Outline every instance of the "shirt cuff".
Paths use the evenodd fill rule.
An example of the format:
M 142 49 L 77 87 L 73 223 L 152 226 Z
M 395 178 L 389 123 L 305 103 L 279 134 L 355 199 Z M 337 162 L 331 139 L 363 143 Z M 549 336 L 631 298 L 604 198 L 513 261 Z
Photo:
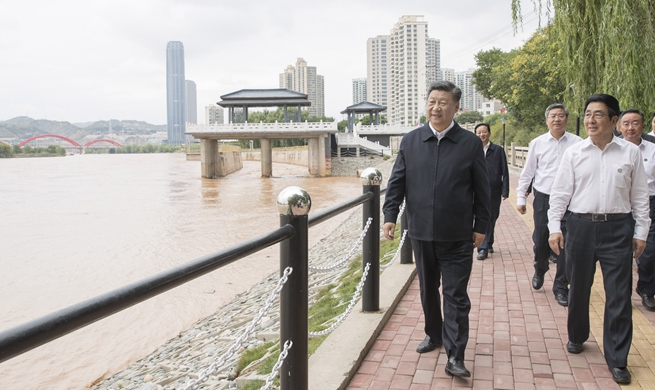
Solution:
M 549 234 L 557 233 L 561 233 L 561 222 L 559 221 L 553 221 L 548 223 Z
M 645 241 L 647 241 L 649 230 L 647 227 L 641 226 L 635 226 L 635 230 L 634 233 L 633 238 L 638 239 Z
M 521 196 L 517 195 L 517 206 L 525 206 L 526 204 L 526 198 Z

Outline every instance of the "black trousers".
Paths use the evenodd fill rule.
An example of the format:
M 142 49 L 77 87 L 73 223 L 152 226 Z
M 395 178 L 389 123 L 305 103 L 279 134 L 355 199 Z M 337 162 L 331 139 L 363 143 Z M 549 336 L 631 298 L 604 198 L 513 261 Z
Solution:
M 491 213 L 490 220 L 487 226 L 487 229 L 485 233 L 485 237 L 481 245 L 477 249 L 478 253 L 481 250 L 487 250 L 493 247 L 494 241 L 494 234 L 496 222 L 499 216 L 502 199 L 501 194 L 491 194 Z
M 412 239 L 412 243 L 420 286 L 421 301 L 425 318 L 425 333 L 434 340 L 442 340 L 448 356 L 463 359 L 469 336 L 469 315 L 471 304 L 467 291 L 472 265 L 473 243 L 469 241 L 447 242 L 424 241 Z M 439 290 L 440 285 L 443 285 L 443 320 L 442 317 L 442 307 Z
M 542 275 L 546 273 L 549 269 L 549 259 L 551 251 L 548 241 L 550 233 L 548 227 L 549 196 L 534 189 L 533 218 L 535 227 L 533 233 L 534 252 L 535 252 L 534 264 L 535 272 Z M 568 279 L 566 273 L 566 256 L 565 251 L 560 251 L 560 254 L 557 258 L 557 270 L 555 279 L 553 285 L 553 292 L 556 294 L 560 292 L 568 293 Z M 562 220 L 561 229 L 566 241 L 566 222 L 567 214 Z
M 631 294 L 632 284 L 632 239 L 634 231 L 634 221 L 628 217 L 618 220 L 603 222 L 593 222 L 570 213 L 567 223 L 568 232 L 565 241 L 565 252 L 570 260 L 567 265 L 567 272 L 570 282 L 570 286 L 567 327 L 569 340 L 576 343 L 585 342 L 589 337 L 590 328 L 589 313 L 590 296 L 596 268 L 596 261 L 599 261 L 603 276 L 606 300 L 604 314 L 603 338 L 604 356 L 609 367 L 626 367 L 633 331 Z
M 646 247 L 641 256 L 637 259 L 638 271 L 638 277 L 637 288 L 642 294 L 646 294 L 650 296 L 655 295 L 655 196 L 650 196 L 650 215 L 651 223 L 647 239 Z

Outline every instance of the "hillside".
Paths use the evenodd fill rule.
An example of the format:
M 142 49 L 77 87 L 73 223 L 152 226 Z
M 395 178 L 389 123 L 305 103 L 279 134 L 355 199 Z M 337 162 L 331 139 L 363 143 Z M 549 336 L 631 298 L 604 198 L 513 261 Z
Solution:
M 36 135 L 43 134 L 55 134 L 67 137 L 74 140 L 81 140 L 88 135 L 100 135 L 109 134 L 109 128 L 111 123 L 112 133 L 117 134 L 141 135 L 150 134 L 160 131 L 166 131 L 166 125 L 154 125 L 146 122 L 133 120 L 122 120 L 98 121 L 90 123 L 78 124 L 73 124 L 69 122 L 65 122 L 46 120 L 37 120 L 23 116 L 4 121 L 0 121 L 0 139 L 9 139 L 14 138 L 23 140 Z

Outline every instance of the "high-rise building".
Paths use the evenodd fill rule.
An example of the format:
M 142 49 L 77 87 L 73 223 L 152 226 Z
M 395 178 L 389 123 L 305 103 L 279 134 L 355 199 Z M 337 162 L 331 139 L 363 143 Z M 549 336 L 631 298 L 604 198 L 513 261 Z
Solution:
M 359 78 L 357 79 L 353 79 L 353 104 L 356 104 L 367 101 L 367 78 Z
M 455 73 L 454 69 L 450 68 L 443 68 L 441 71 L 441 80 L 446 81 L 451 81 L 449 82 L 455 83 Z
M 410 126 L 418 124 L 421 116 L 425 115 L 427 91 L 430 84 L 441 79 L 440 40 L 428 37 L 428 25 L 421 15 L 405 15 L 400 18 L 398 22 L 391 30 L 390 35 L 382 35 L 369 39 L 367 43 L 367 73 L 368 79 L 367 96 L 369 100 L 374 103 L 387 106 L 387 117 L 390 124 Z
M 196 86 L 195 82 L 190 80 L 185 81 L 186 90 L 185 95 L 186 103 L 185 107 L 186 122 L 188 123 L 197 124 L 197 97 Z
M 167 53 L 166 72 L 167 80 L 166 84 L 167 88 L 167 123 L 168 143 L 174 145 L 185 144 L 186 119 L 185 110 L 186 110 L 185 97 L 186 92 L 185 83 L 184 48 L 182 42 L 176 41 L 170 41 L 167 45 Z
M 289 65 L 279 76 L 279 87 L 306 94 L 308 95 L 308 99 L 311 103 L 311 106 L 307 107 L 310 116 L 322 117 L 325 116 L 324 85 L 324 76 L 317 74 L 317 68 L 313 66 L 308 66 L 306 61 L 302 58 L 298 58 L 295 66 Z
M 476 70 L 472 68 L 465 71 L 458 72 L 454 72 L 454 82 L 462 91 L 462 96 L 460 102 L 460 110 L 477 111 L 481 109 L 482 104 L 486 99 L 477 91 L 475 86 L 472 81 L 472 74 Z
M 388 96 L 389 89 L 388 80 L 388 61 L 389 57 L 388 46 L 390 42 L 390 35 L 381 35 L 367 40 L 367 101 L 386 107 L 389 107 Z
M 207 125 L 220 124 L 224 123 L 224 108 L 214 104 L 205 107 L 205 122 Z

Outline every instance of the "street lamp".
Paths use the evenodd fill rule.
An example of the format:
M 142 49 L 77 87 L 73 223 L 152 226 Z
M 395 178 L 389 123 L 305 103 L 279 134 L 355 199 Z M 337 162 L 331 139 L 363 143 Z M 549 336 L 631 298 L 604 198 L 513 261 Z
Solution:
M 506 118 L 504 115 L 502 118 L 501 116 L 502 128 L 502 138 L 503 148 L 506 149 L 505 139 L 506 131 Z

